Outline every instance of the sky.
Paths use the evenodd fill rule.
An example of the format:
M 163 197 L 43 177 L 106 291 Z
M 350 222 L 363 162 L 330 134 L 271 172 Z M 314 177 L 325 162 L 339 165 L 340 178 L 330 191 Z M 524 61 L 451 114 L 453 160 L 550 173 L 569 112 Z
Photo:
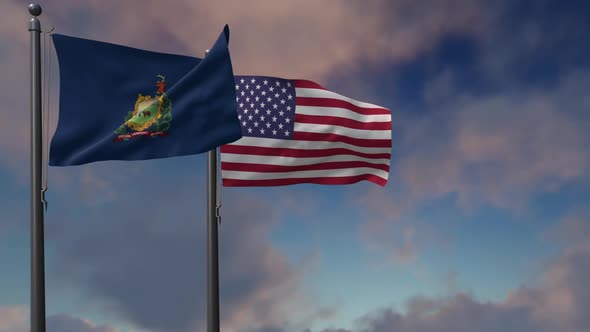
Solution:
M 225 332 L 492 332 L 590 332 L 590 189 L 590 36 L 590 5 L 587 1 L 431 0 L 170 1 L 58 0 L 42 2 L 41 23 L 52 25 L 58 33 L 162 52 L 201 56 L 228 23 L 231 31 L 230 45 L 234 74 L 310 79 L 343 95 L 389 108 L 392 112 L 392 155 L 390 179 L 384 188 L 368 182 L 345 186 L 300 185 L 268 188 L 223 188 L 220 234 L 221 329 Z M 139 162 L 99 162 L 81 166 L 49 169 L 48 209 L 45 218 L 47 332 L 202 332 L 206 325 L 206 155 L 197 155 Z M 0 89 L 0 288 L 0 332 L 29 331 L 29 43 L 27 1 L 4 0 L 0 1 L 0 71 L 5 78 Z M 48 48 L 53 63 L 50 90 L 50 136 L 56 126 L 59 90 L 55 54 Z

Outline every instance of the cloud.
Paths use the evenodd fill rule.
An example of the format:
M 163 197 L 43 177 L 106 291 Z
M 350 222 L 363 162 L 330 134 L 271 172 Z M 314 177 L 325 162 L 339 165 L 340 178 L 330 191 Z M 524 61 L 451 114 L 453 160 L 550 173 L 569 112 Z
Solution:
M 206 316 L 206 225 L 203 211 L 198 203 L 204 201 L 195 188 L 200 186 L 185 179 L 169 178 L 150 181 L 147 190 L 129 189 L 125 183 L 113 185 L 113 190 L 126 198 L 124 203 L 110 202 L 84 208 L 84 215 L 62 214 L 68 207 L 55 207 L 55 214 L 67 216 L 47 226 L 48 242 L 54 244 L 56 255 L 48 287 L 55 289 L 76 287 L 82 299 L 91 298 L 96 310 L 116 319 L 120 319 L 152 331 L 199 331 L 204 327 Z M 223 192 L 223 222 L 220 227 L 220 288 L 222 325 L 229 330 L 254 329 L 271 326 L 289 326 L 306 317 L 317 308 L 301 288 L 304 276 L 317 265 L 314 255 L 299 263 L 290 262 L 284 255 L 268 242 L 268 235 L 272 227 L 280 218 L 279 209 L 269 201 L 253 195 L 239 195 Z M 285 201 L 277 195 L 277 201 Z
M 590 307 L 590 292 L 586 286 L 590 273 L 590 229 L 589 214 L 586 208 L 566 216 L 551 232 L 555 239 L 559 239 L 565 247 L 561 255 L 547 264 L 546 269 L 540 279 L 540 287 L 523 287 L 511 293 L 507 301 L 510 305 L 517 305 L 531 307 L 535 318 L 548 324 L 552 323 L 557 324 L 565 331 L 586 331 L 590 329 L 590 318 L 586 315 Z
M 384 188 L 370 187 L 355 189 L 349 198 L 357 208 L 361 211 L 362 221 L 359 226 L 359 238 L 365 246 L 377 260 L 376 265 L 391 264 L 416 268 L 423 251 L 431 249 L 444 250 L 448 249 L 451 242 L 450 234 L 444 232 L 434 225 L 415 214 L 418 202 L 408 195 L 405 190 L 397 187 L 401 180 L 399 175 L 391 174 L 390 186 Z
M 383 68 L 378 66 L 368 77 L 361 68 L 349 75 L 336 75 L 340 82 L 354 80 L 349 90 L 380 99 L 393 110 L 393 160 L 388 188 L 360 188 L 349 198 L 362 208 L 365 221 L 360 228 L 360 237 L 369 249 L 385 253 L 385 261 L 405 264 L 417 262 L 422 252 L 433 248 L 444 249 L 452 240 L 449 234 L 422 221 L 419 212 L 429 210 L 438 202 L 449 201 L 455 204 L 460 212 L 468 215 L 484 207 L 504 209 L 514 213 L 526 213 L 531 201 L 539 194 L 557 192 L 568 185 L 588 181 L 590 172 L 590 135 L 586 129 L 589 118 L 590 101 L 584 88 L 590 83 L 590 74 L 574 55 L 579 47 L 579 34 L 587 24 L 577 10 L 545 11 L 537 3 L 517 19 L 510 14 L 518 8 L 507 2 L 498 2 L 489 6 L 480 2 L 447 1 L 422 7 L 425 11 L 416 13 L 400 1 L 381 8 L 395 8 L 404 19 L 391 23 L 390 27 L 417 24 L 428 30 L 428 18 L 433 22 L 451 12 L 470 13 L 464 21 L 457 21 L 458 26 L 472 19 L 478 21 L 471 29 L 444 30 L 430 48 L 421 49 L 406 61 L 388 66 L 391 73 L 400 73 L 409 67 L 420 66 L 415 76 L 400 75 L 411 82 L 397 81 L 381 74 Z M 462 48 L 447 50 L 441 40 L 450 36 L 457 36 L 469 45 L 471 52 L 462 62 Z M 419 100 L 409 100 L 407 96 L 395 94 L 396 84 L 415 86 Z M 557 51 L 548 53 L 545 37 L 550 45 Z M 361 66 L 372 68 L 370 60 Z M 392 94 L 401 100 L 391 101 Z M 569 21 L 562 26 L 556 22 Z
M 436 1 L 378 1 L 370 4 L 360 3 L 344 3 L 333 0 L 319 2 L 308 0 L 295 3 L 279 3 L 268 0 L 261 0 L 251 3 L 248 10 L 244 11 L 240 1 L 226 0 L 214 3 L 203 1 L 165 6 L 160 2 L 151 0 L 139 6 L 112 1 L 90 1 L 82 5 L 72 2 L 60 8 L 52 8 L 56 19 L 65 30 L 73 29 L 80 19 L 84 17 L 89 24 L 81 32 L 91 36 L 112 39 L 118 42 L 139 43 L 160 48 L 170 41 L 193 54 L 201 54 L 207 45 L 203 43 L 207 35 L 216 33 L 226 22 L 233 28 L 231 45 L 235 68 L 244 74 L 258 72 L 279 75 L 314 76 L 308 78 L 321 78 L 331 70 L 340 66 L 350 64 L 361 54 L 376 60 L 391 58 L 398 60 L 411 58 L 417 52 L 430 48 L 441 34 L 456 30 L 469 32 L 485 25 L 487 12 L 481 9 L 481 3 L 462 0 L 447 1 L 443 5 Z M 145 35 L 169 37 L 157 39 L 145 39 Z M 195 40 L 195 32 L 204 37 Z M 314 61 L 301 61 L 302 57 Z M 110 24 L 105 25 L 103 20 L 108 20 Z M 137 14 L 130 17 L 130 11 Z
M 29 38 L 27 28 L 28 20 L 26 6 L 19 5 L 11 1 L 5 1 L 0 6 L 2 12 L 7 14 L 5 19 L 0 24 L 0 59 L 0 69 L 6 81 L 0 90 L 0 100 L 2 100 L 2 110 L 0 110 L 0 123 L 2 123 L 2 130 L 0 134 L 0 167 L 9 171 L 17 173 L 24 179 L 23 165 L 29 159 L 29 107 L 29 70 L 23 70 L 29 67 Z
M 359 320 L 357 331 L 368 332 L 394 331 L 407 332 L 422 331 L 453 332 L 472 331 L 543 332 L 547 331 L 584 332 L 590 328 L 590 322 L 586 314 L 590 308 L 590 295 L 585 285 L 590 273 L 590 250 L 586 247 L 574 247 L 567 249 L 563 255 L 553 262 L 541 277 L 542 282 L 539 286 L 523 287 L 511 293 L 505 302 L 489 302 L 481 301 L 468 294 L 461 293 L 445 299 L 415 298 L 409 301 L 407 313 L 403 314 L 392 309 L 386 309 L 366 316 Z
M 538 1 L 525 4 L 511 2 L 497 18 L 492 30 L 482 36 L 479 41 L 483 50 L 479 63 L 489 77 L 503 85 L 515 86 L 520 84 L 535 85 L 545 85 L 555 79 L 564 71 L 570 71 L 582 66 L 587 67 L 588 63 L 584 57 L 587 50 L 586 45 L 579 42 L 585 38 L 585 32 L 590 28 L 590 24 L 586 18 L 590 10 L 586 4 L 573 2 L 554 3 Z
M 455 194 L 460 205 L 464 207 L 485 205 L 495 207 L 517 209 L 527 205 L 534 194 L 557 191 L 564 185 L 587 177 L 590 164 L 590 154 L 587 149 L 590 137 L 584 125 L 589 120 L 585 110 L 589 105 L 578 85 L 590 84 L 590 74 L 575 72 L 563 77 L 554 88 L 503 93 L 484 97 L 477 97 L 457 95 L 446 104 L 439 104 L 441 111 L 428 118 L 411 124 L 411 128 L 406 128 L 406 135 L 399 144 L 403 158 L 398 163 L 398 169 L 411 197 L 430 199 Z
M 59 6 L 47 4 L 42 19 L 55 25 L 60 33 L 78 34 L 85 37 L 163 50 L 170 47 L 176 48 L 188 53 L 200 55 L 219 32 L 222 26 L 227 23 L 233 28 L 231 44 L 235 67 L 244 73 L 261 71 L 278 75 L 313 76 L 319 79 L 335 68 L 353 63 L 359 55 L 366 55 L 375 60 L 390 58 L 398 60 L 411 58 L 417 53 L 433 46 L 442 34 L 454 31 L 476 32 L 487 24 L 489 15 L 483 3 L 464 0 L 452 0 L 442 3 L 430 0 L 412 1 L 403 0 L 368 3 L 344 3 L 333 0 L 319 2 L 308 0 L 295 3 L 277 3 L 270 0 L 261 0 L 251 3 L 248 11 L 244 11 L 240 1 L 226 0 L 214 3 L 202 1 L 187 3 L 177 2 L 173 5 L 154 0 L 145 1 L 142 6 L 114 1 L 103 1 L 93 0 L 81 4 L 75 1 L 63 1 Z M 6 9 L 16 19 L 26 20 L 26 12 L 20 3 L 8 2 Z M 9 39 L 16 38 L 17 29 L 6 29 L 5 33 Z M 303 56 L 314 61 L 301 61 Z
M 51 316 L 47 320 L 47 331 L 50 332 L 54 331 L 57 332 L 117 332 L 118 330 L 111 326 L 106 325 L 102 325 L 98 326 L 88 320 L 75 317 L 65 314 Z
M 111 326 L 107 325 L 102 325 L 98 326 L 90 321 L 85 319 L 80 318 L 65 314 L 48 316 L 46 326 L 48 332 L 118 332 L 118 330 Z M 29 312 L 27 308 L 18 306 L 6 307 L 0 307 L 0 332 L 28 332 L 30 327 L 29 324 Z
M 25 332 L 29 329 L 28 322 L 29 324 L 28 310 L 24 307 L 12 307 L 0 306 L 0 332 Z
M 562 220 L 562 221 L 555 226 L 551 228 L 545 233 L 544 238 L 549 241 L 557 241 L 561 243 L 565 243 L 580 244 L 584 242 L 587 234 L 590 234 L 590 224 L 586 222 L 588 217 L 590 214 L 590 209 L 587 207 L 575 209 L 567 214 Z
M 530 313 L 525 309 L 506 309 L 491 303 L 482 303 L 465 294 L 460 294 L 446 300 L 425 299 L 415 298 L 409 304 L 408 314 L 402 314 L 392 309 L 386 309 L 359 319 L 357 331 L 368 332 L 382 332 L 389 331 L 412 332 L 416 331 L 427 332 L 465 332 L 474 330 L 486 332 L 499 331 L 511 332 L 540 331 L 540 326 L 530 319 Z
M 549 232 L 553 241 L 557 240 L 563 245 L 563 249 L 559 255 L 547 261 L 538 277 L 509 292 L 505 300 L 497 301 L 487 301 L 479 299 L 469 293 L 452 291 L 456 286 L 451 287 L 449 295 L 440 297 L 415 296 L 406 301 L 403 311 L 393 308 L 385 308 L 371 312 L 359 318 L 352 329 L 327 329 L 322 332 L 387 332 L 391 331 L 408 332 L 469 332 L 473 331 L 536 332 L 586 332 L 590 330 L 590 319 L 587 314 L 590 310 L 590 291 L 587 286 L 587 281 L 590 277 L 590 216 L 585 208 L 563 218 L 558 225 Z
M 507 210 L 516 213 L 526 212 L 531 201 L 539 194 L 558 192 L 568 184 L 588 182 L 590 171 L 590 134 L 586 128 L 590 120 L 588 112 L 590 101 L 581 87 L 590 85 L 590 72 L 576 71 L 564 75 L 553 87 L 522 89 L 480 96 L 455 91 L 436 101 L 437 111 L 426 117 L 398 112 L 396 140 L 390 183 L 387 189 L 377 188 L 363 189 L 362 193 L 355 192 L 351 199 L 363 209 L 366 221 L 361 228 L 361 237 L 368 247 L 387 251 L 397 262 L 412 261 L 427 247 L 446 245 L 448 235 L 420 221 L 417 212 L 438 201 L 449 200 L 467 214 L 488 207 Z

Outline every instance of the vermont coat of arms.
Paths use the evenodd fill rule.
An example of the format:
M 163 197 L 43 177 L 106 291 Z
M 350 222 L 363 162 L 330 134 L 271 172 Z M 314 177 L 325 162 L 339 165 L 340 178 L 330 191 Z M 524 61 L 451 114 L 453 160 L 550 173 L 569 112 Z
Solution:
M 172 107 L 170 99 L 165 93 L 166 82 L 164 75 L 157 75 L 158 80 L 155 85 L 157 89 L 154 96 L 139 94 L 135 103 L 134 110 L 127 113 L 123 124 L 114 131 L 118 135 L 114 140 L 119 142 L 128 140 L 137 137 L 150 137 L 165 136 L 170 127 L 170 123 L 172 119 L 171 111 Z

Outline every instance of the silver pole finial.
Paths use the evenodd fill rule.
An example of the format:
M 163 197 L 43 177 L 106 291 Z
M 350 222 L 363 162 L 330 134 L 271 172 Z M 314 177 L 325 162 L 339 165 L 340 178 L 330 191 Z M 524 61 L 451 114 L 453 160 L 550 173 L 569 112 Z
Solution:
M 38 4 L 32 3 L 34 4 L 30 4 L 28 7 L 29 12 L 31 15 L 36 17 L 41 15 L 42 11 L 42 9 L 40 5 Z

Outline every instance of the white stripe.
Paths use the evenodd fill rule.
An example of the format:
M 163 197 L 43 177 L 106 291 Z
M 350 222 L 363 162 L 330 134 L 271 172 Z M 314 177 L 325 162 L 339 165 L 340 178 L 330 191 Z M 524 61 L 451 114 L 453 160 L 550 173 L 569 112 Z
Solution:
M 388 172 L 371 168 L 366 168 L 362 167 L 360 168 L 332 169 L 328 170 L 299 171 L 289 172 L 279 172 L 281 173 L 274 172 L 270 173 L 248 172 L 234 171 L 222 170 L 222 178 L 225 179 L 252 180 L 280 179 L 287 178 L 298 178 L 321 177 L 345 177 L 369 174 L 375 175 L 387 180 L 388 178 Z
M 251 155 L 227 153 L 223 153 L 221 156 L 221 162 L 227 162 L 257 164 L 284 166 L 290 166 L 311 165 L 329 162 L 338 162 L 357 161 L 366 162 L 374 164 L 382 164 L 389 165 L 391 159 L 374 159 L 351 155 L 338 155 L 322 157 L 293 157 L 271 156 Z
M 360 107 L 369 108 L 379 108 L 383 109 L 384 107 L 352 99 L 328 90 L 308 88 L 296 88 L 296 97 L 326 98 L 335 99 L 346 101 L 352 104 Z
M 321 133 L 328 134 L 335 134 L 348 137 L 362 139 L 391 139 L 391 130 L 373 130 L 355 129 L 333 125 L 316 124 L 300 123 L 295 123 L 294 128 L 295 132 Z
M 348 149 L 353 151 L 372 154 L 378 154 L 391 153 L 391 148 L 385 147 L 361 147 L 345 143 L 339 142 L 304 141 L 276 139 L 252 137 L 242 137 L 242 138 L 228 145 L 276 148 L 289 148 L 294 149 L 317 150 L 340 148 Z
M 387 114 L 365 115 L 342 108 L 325 107 L 313 106 L 296 106 L 296 114 L 308 115 L 327 116 L 332 116 L 351 119 L 356 121 L 363 122 L 391 122 L 391 114 Z

